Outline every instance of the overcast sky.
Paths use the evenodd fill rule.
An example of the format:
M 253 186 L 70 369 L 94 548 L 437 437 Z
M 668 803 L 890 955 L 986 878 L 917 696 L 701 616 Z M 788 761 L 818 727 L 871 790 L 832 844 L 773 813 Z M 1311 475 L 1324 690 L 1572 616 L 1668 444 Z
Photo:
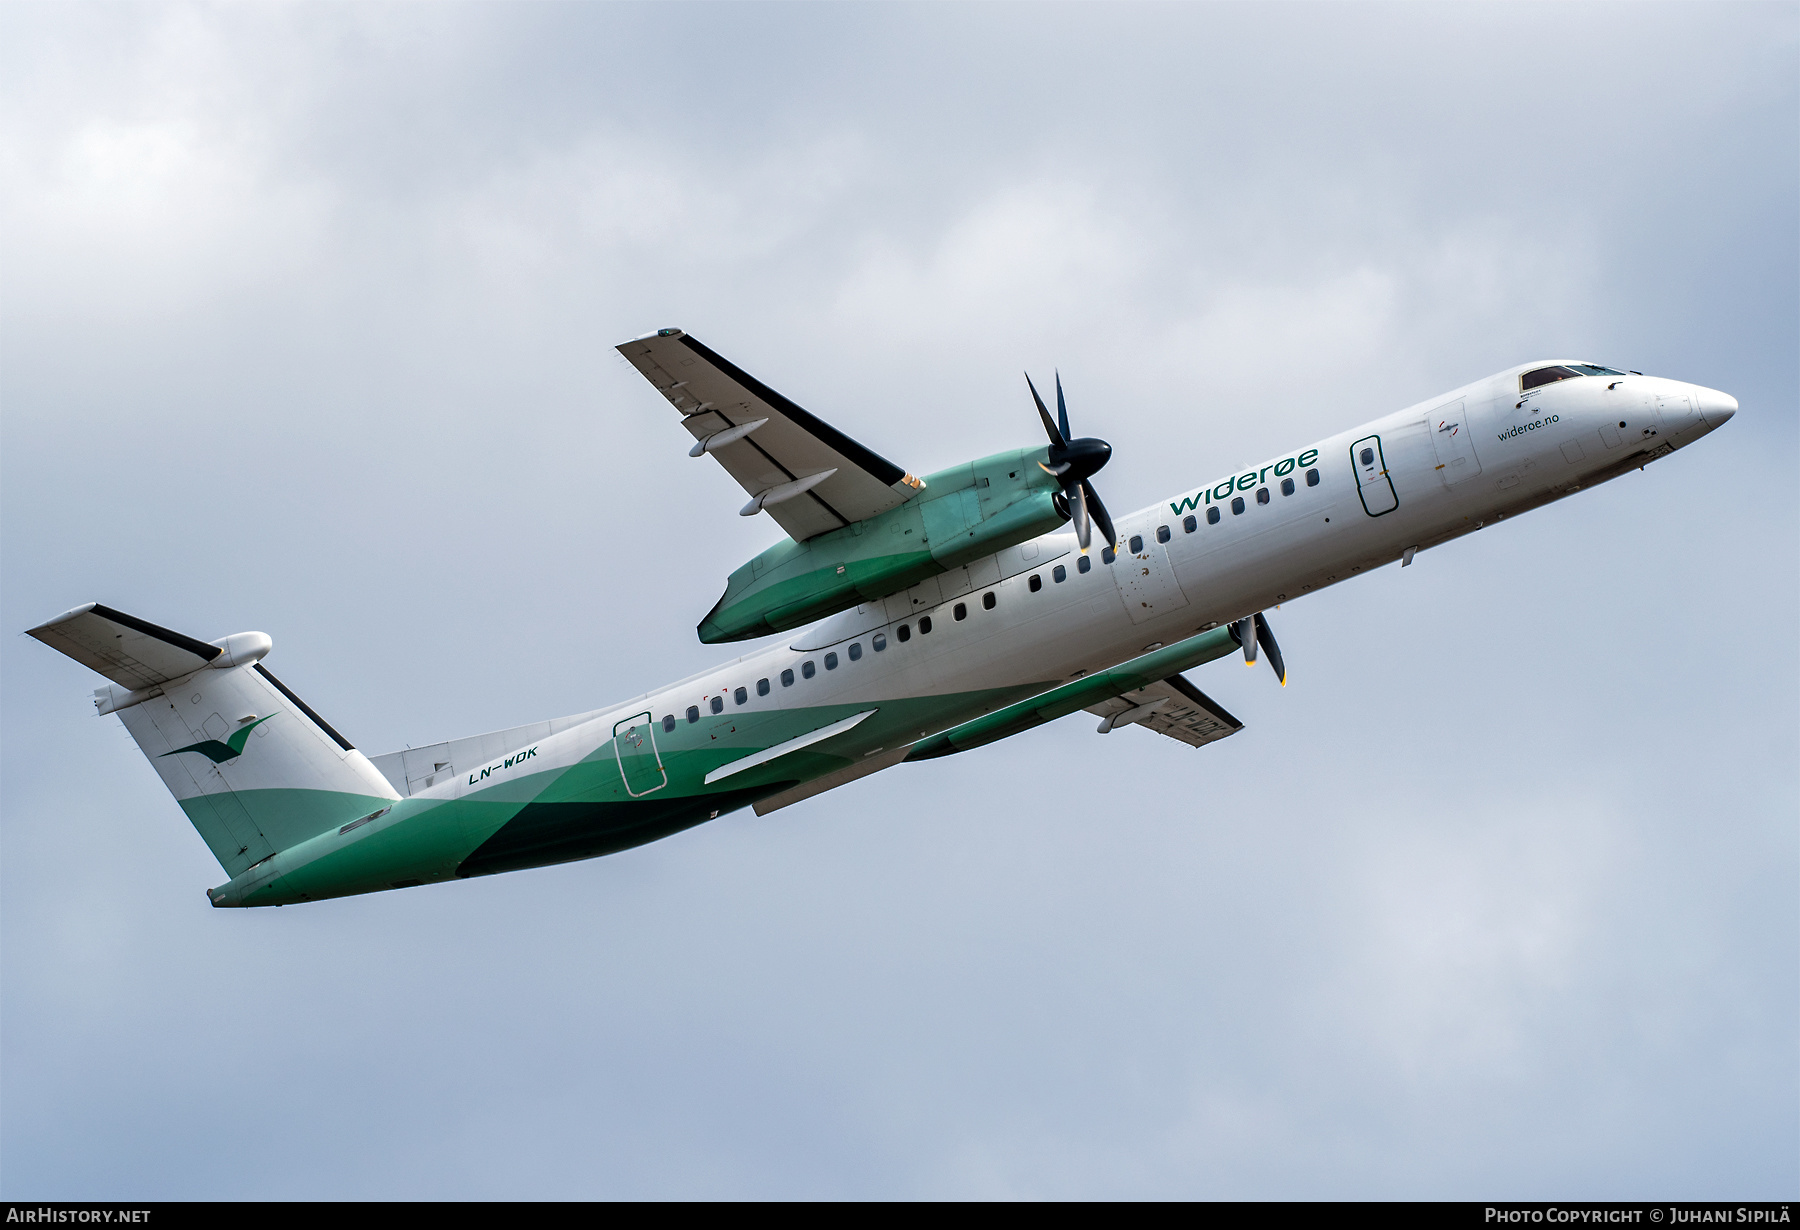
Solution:
M 0 1190 L 8 1197 L 1786 1197 L 1800 1181 L 1800 502 L 1800 38 L 1796 5 L 1406 6 L 0 5 Z M 1116 448 L 1096 485 L 1119 513 L 1533 357 L 1574 356 L 1726 389 L 1743 408 L 1725 430 L 1641 472 L 1271 613 L 1292 683 L 1221 661 L 1192 675 L 1248 729 L 1200 752 L 1134 730 L 1099 739 L 1085 714 L 967 755 L 900 768 L 762 819 L 745 812 L 610 859 L 283 910 L 213 912 L 202 893 L 226 879 L 116 719 L 91 716 L 92 674 L 18 632 L 96 599 L 200 638 L 267 630 L 273 671 L 371 754 L 597 707 L 722 661 L 691 632 L 736 566 L 774 540 L 612 345 L 677 324 L 817 414 L 917 474 L 1041 439 L 1019 371 L 1062 372 L 1076 429 Z

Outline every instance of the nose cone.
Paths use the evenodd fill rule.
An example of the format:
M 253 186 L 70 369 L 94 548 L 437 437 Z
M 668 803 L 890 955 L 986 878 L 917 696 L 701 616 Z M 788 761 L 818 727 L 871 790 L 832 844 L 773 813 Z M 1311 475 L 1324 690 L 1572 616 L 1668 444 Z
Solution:
M 1722 425 L 1734 415 L 1738 408 L 1737 400 L 1728 394 L 1712 389 L 1695 386 L 1696 401 L 1703 416 L 1710 427 L 1716 428 Z
M 1065 482 L 1079 481 L 1089 477 L 1105 466 L 1110 459 L 1112 451 L 1110 444 L 1097 438 L 1081 438 L 1069 442 L 1060 455 L 1061 459 L 1072 463 L 1070 469 L 1063 476 Z

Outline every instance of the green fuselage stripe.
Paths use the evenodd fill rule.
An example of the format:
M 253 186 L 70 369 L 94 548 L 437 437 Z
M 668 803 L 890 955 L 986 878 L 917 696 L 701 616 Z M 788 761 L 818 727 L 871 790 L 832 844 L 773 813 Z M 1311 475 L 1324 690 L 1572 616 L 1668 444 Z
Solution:
M 285 904 L 587 858 L 644 844 L 853 764 L 871 747 L 902 746 L 961 717 L 1003 707 L 1023 695 L 1042 693 L 1049 681 L 1007 688 L 881 701 L 874 715 L 856 726 L 854 749 L 833 748 L 840 739 L 809 746 L 706 786 L 704 778 L 715 769 L 872 707 L 866 702 L 749 712 L 717 736 L 704 725 L 679 724 L 673 736 L 656 727 L 657 753 L 668 783 L 652 793 L 635 797 L 627 787 L 612 738 L 604 739 L 578 763 L 547 771 L 515 774 L 458 799 L 407 798 L 393 804 L 391 813 L 341 836 L 335 828 L 296 847 L 268 865 L 277 869 L 290 859 L 299 864 L 249 889 L 241 905 Z

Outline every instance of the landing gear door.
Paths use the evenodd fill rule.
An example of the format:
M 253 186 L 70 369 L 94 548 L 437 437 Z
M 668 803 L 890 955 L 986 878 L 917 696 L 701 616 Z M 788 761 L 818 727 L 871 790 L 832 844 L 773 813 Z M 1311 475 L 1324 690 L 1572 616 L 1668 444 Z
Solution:
M 1472 445 L 1472 435 L 1466 413 L 1464 400 L 1460 399 L 1434 410 L 1426 419 L 1435 452 L 1437 472 L 1447 488 L 1481 473 L 1481 467 Z
M 664 788 L 667 784 L 667 777 L 655 744 L 653 722 L 650 713 L 644 712 L 615 724 L 613 731 L 614 746 L 626 790 L 633 797 L 641 797 Z
M 1387 469 L 1379 436 L 1371 435 L 1355 442 L 1350 449 L 1351 460 L 1356 473 L 1360 497 L 1367 514 L 1373 518 L 1395 510 L 1399 501 Z

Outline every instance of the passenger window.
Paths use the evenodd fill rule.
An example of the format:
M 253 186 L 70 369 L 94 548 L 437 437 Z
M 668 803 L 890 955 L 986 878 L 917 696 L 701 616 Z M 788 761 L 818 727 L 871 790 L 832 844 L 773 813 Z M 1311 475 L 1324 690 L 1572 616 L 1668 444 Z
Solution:
M 851 661 L 858 661 L 863 655 L 863 651 L 860 642 L 852 642 L 848 649 L 848 656 Z
M 1156 532 L 1156 538 L 1159 543 L 1167 544 L 1171 538 L 1171 531 L 1169 526 L 1165 525 L 1160 525 Z
M 715 696 L 710 699 L 710 708 L 712 713 L 717 714 L 722 713 L 724 706 L 724 700 L 722 696 Z
M 983 595 L 983 608 L 990 611 L 996 607 L 996 596 L 994 592 L 990 591 Z
M 838 655 L 834 652 L 829 652 L 824 655 L 824 664 L 827 671 L 835 670 L 839 664 Z
M 700 715 L 699 710 L 697 706 L 689 706 L 686 711 L 686 721 L 691 724 L 698 722 Z
M 1295 484 L 1292 477 L 1282 479 L 1281 490 L 1284 497 L 1291 496 L 1295 493 Z
M 966 619 L 967 615 L 967 609 L 966 604 L 961 603 L 957 603 L 953 610 L 953 614 L 954 620 L 959 621 Z
M 676 718 L 671 714 L 663 716 L 662 725 L 665 733 L 670 733 L 674 731 L 676 724 Z
M 782 686 L 787 687 L 791 687 L 796 679 L 792 668 L 781 670 L 780 677 Z
M 1042 587 L 1042 580 L 1040 575 L 1034 573 L 1029 577 L 1028 584 L 1028 589 L 1032 592 L 1038 592 Z
M 1309 469 L 1306 473 L 1306 482 L 1309 487 L 1314 487 L 1320 484 L 1320 477 L 1317 469 Z
M 876 633 L 872 638 L 872 648 L 877 652 L 884 651 L 887 646 L 885 634 L 881 633 Z
M 1091 558 L 1084 554 L 1078 558 L 1077 568 L 1079 572 L 1084 574 L 1090 571 L 1092 566 Z
M 1271 496 L 1268 487 L 1262 487 L 1257 490 L 1256 499 L 1259 504 L 1266 505 L 1270 502 Z
M 1101 554 L 1103 564 L 1111 565 L 1114 561 L 1116 557 L 1113 549 L 1110 545 L 1103 548 Z
M 1373 449 L 1365 447 L 1361 451 L 1359 455 L 1359 461 L 1361 465 L 1366 467 L 1374 464 L 1375 457 Z
M 1221 519 L 1220 509 L 1216 506 L 1209 506 L 1207 510 L 1207 520 L 1208 524 L 1218 524 Z
M 734 690 L 733 699 L 737 705 L 743 705 L 747 703 L 748 695 L 746 687 L 739 686 Z
M 814 662 L 810 660 L 807 660 L 802 663 L 801 674 L 803 678 L 812 679 L 816 674 L 816 668 Z
M 1141 535 L 1133 535 L 1129 541 L 1128 545 L 1131 553 L 1136 554 L 1143 551 L 1143 539 Z
M 757 681 L 757 694 L 764 697 L 770 693 L 770 681 L 766 678 L 762 678 Z
M 903 643 L 908 642 L 911 638 L 911 629 L 910 624 L 903 623 L 898 626 L 896 631 L 897 639 Z
M 1183 527 L 1184 533 L 1194 533 L 1197 528 L 1197 520 L 1195 516 L 1191 514 L 1185 517 L 1183 521 Z
M 1054 582 L 1061 583 L 1065 581 L 1067 576 L 1066 568 L 1061 564 L 1054 566 L 1052 574 Z
M 1234 497 L 1231 503 L 1231 510 L 1234 515 L 1241 515 L 1245 510 L 1246 505 L 1244 499 L 1241 497 Z
M 919 621 L 919 630 L 921 635 L 928 635 L 932 630 L 932 621 L 930 616 L 922 616 Z

